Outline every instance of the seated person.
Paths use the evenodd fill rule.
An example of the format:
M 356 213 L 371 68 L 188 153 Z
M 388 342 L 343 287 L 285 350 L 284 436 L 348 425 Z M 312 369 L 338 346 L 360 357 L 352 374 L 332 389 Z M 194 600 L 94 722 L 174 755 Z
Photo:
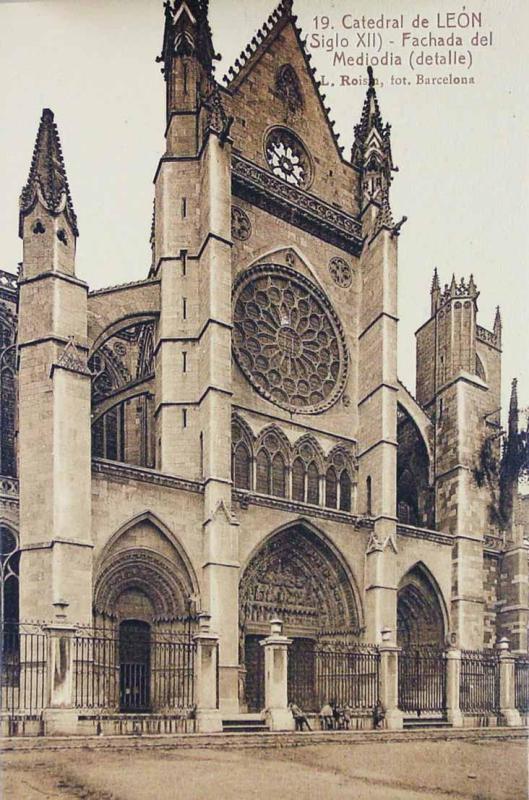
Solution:
M 323 730 L 331 730 L 333 727 L 333 710 L 330 704 L 326 702 L 321 709 L 319 714 L 321 722 L 321 726 Z
M 312 730 L 309 724 L 307 717 L 300 707 L 294 703 L 289 703 L 289 707 L 294 718 L 296 731 L 303 731 L 303 725 L 305 724 L 308 730 L 311 731 Z

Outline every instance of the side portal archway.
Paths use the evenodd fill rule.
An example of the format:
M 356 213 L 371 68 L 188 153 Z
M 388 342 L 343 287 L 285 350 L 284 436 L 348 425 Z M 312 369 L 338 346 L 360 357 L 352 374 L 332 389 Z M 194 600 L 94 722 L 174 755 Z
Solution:
M 397 599 L 397 645 L 405 649 L 427 647 L 440 648 L 444 647 L 448 625 L 448 616 L 441 592 L 434 578 L 423 564 L 418 563 L 405 574 L 399 585 Z
M 259 643 L 269 632 L 271 619 L 280 618 L 284 624 L 284 632 L 293 640 L 289 657 L 289 684 L 297 684 L 297 697 L 311 697 L 311 676 L 306 664 L 314 663 L 309 654 L 321 644 L 350 643 L 358 641 L 362 629 L 360 604 L 352 576 L 344 560 L 323 536 L 304 523 L 297 523 L 281 530 L 270 536 L 251 556 L 241 578 L 239 595 L 240 645 L 240 660 L 245 678 L 241 683 L 241 704 L 254 712 L 264 707 L 264 669 L 262 648 Z M 299 686 L 302 681 L 308 686 Z

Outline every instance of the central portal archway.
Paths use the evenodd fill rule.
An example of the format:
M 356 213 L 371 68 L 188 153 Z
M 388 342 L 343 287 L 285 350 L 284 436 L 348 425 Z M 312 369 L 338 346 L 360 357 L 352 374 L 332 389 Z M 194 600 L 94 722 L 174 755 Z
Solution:
M 264 668 L 262 648 L 258 642 L 270 632 L 270 619 L 279 618 L 284 622 L 284 633 L 294 640 L 289 653 L 289 683 L 292 694 L 308 708 L 312 691 L 311 654 L 319 643 L 357 642 L 361 629 L 358 596 L 350 573 L 341 557 L 321 535 L 306 524 L 298 523 L 275 533 L 262 544 L 249 560 L 240 582 L 240 661 L 245 671 L 245 680 L 241 684 L 241 705 L 252 711 L 260 711 L 264 706 Z

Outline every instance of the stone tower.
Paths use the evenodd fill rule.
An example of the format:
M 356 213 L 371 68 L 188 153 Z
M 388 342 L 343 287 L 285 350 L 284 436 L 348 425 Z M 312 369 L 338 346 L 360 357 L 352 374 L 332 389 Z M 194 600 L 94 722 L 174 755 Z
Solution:
M 42 114 L 28 180 L 21 194 L 19 232 L 23 242 L 23 262 L 19 285 L 19 446 L 21 571 L 25 577 L 21 583 L 20 618 L 51 620 L 66 607 L 70 618 L 83 623 L 91 620 L 91 573 L 92 569 L 90 463 L 90 374 L 86 367 L 87 337 L 87 286 L 75 276 L 75 252 L 78 230 L 53 113 L 47 108 Z
M 383 628 L 393 628 L 396 611 L 395 569 L 396 543 L 396 397 L 397 375 L 396 351 L 397 331 L 397 230 L 392 218 L 389 202 L 389 189 L 393 167 L 390 142 L 390 127 L 383 124 L 376 94 L 373 72 L 369 67 L 369 83 L 360 122 L 356 127 L 351 160 L 358 169 L 358 201 L 365 243 L 361 258 L 362 286 L 358 340 L 359 503 L 361 509 L 375 518 L 375 529 L 367 554 L 366 616 L 369 621 L 369 634 L 374 640 Z
M 458 645 L 465 648 L 481 647 L 483 638 L 483 543 L 485 534 L 498 530 L 491 493 L 498 495 L 497 477 L 490 476 L 494 485 L 485 485 L 475 476 L 486 451 L 499 461 L 501 353 L 501 320 L 498 312 L 492 332 L 476 324 L 478 292 L 472 276 L 458 283 L 455 278 L 442 290 L 435 270 L 431 291 L 431 317 L 417 332 L 417 399 L 432 419 L 433 433 L 435 498 L 435 520 L 437 528 L 455 535 L 452 570 L 452 633 L 456 635 Z
M 204 574 L 206 587 L 203 605 L 212 610 L 212 624 L 221 637 L 220 668 L 220 697 L 237 697 L 238 649 L 237 529 L 228 510 L 231 504 L 231 238 L 230 227 L 231 195 L 231 160 L 230 119 L 226 116 L 213 75 L 214 52 L 205 3 L 166 3 L 164 40 L 161 58 L 167 89 L 166 149 L 155 176 L 154 251 L 152 275 L 160 280 L 161 294 L 160 314 L 155 352 L 156 392 L 157 467 L 163 471 L 204 482 Z

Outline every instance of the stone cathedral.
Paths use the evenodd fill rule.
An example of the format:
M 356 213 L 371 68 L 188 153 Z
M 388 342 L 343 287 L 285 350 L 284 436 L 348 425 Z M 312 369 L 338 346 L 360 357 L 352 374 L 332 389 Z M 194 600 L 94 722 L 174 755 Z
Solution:
M 462 650 L 487 650 L 505 635 L 513 652 L 527 652 L 528 553 L 515 481 L 501 480 L 499 468 L 503 436 L 500 419 L 502 325 L 499 312 L 490 328 L 478 324 L 478 289 L 472 276 L 442 284 L 435 272 L 416 339 L 417 378 L 415 395 L 398 380 L 397 367 L 399 223 L 392 216 L 389 197 L 394 166 L 389 125 L 384 122 L 372 71 L 356 121 L 351 119 L 352 152 L 342 152 L 289 0 L 283 0 L 245 49 L 221 85 L 215 78 L 215 58 L 206 0 L 168 0 L 160 58 L 166 93 L 165 142 L 155 177 L 150 264 L 142 281 L 92 290 L 76 276 L 75 255 L 79 230 L 53 111 L 43 110 L 28 176 L 19 200 L 23 257 L 18 274 L 0 272 L 0 315 L 2 622 L 62 620 L 115 634 L 121 644 L 121 659 L 148 664 L 150 640 L 163 630 L 183 635 L 205 611 L 218 638 L 219 707 L 227 715 L 262 707 L 262 640 L 278 617 L 289 640 L 289 684 L 306 674 L 308 653 L 319 647 L 380 643 L 383 635 L 400 648 L 456 646 Z M 511 433 L 518 423 L 515 385 L 509 418 Z M 143 708 L 154 705 L 144 684 Z

